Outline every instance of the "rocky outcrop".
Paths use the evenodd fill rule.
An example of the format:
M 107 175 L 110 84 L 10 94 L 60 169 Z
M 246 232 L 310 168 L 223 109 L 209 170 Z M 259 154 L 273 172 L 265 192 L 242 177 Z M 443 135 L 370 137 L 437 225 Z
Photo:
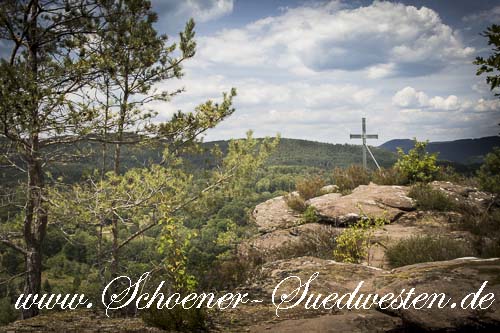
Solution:
M 467 204 L 476 206 L 480 208 L 483 208 L 489 205 L 494 199 L 494 195 L 484 192 L 478 190 L 477 188 L 468 186 L 460 185 L 445 181 L 435 181 L 431 183 L 432 187 L 441 191 L 451 198 L 456 202 L 462 204 Z
M 275 332 L 299 332 L 299 328 L 303 331 L 310 331 L 316 328 L 330 332 L 368 332 L 376 330 L 387 331 L 427 331 L 446 332 L 491 330 L 500 327 L 500 303 L 497 298 L 488 310 L 461 309 L 459 302 L 470 293 L 477 292 L 485 280 L 489 282 L 481 294 L 494 293 L 496 299 L 500 293 L 500 259 L 487 259 L 465 258 L 439 262 L 417 264 L 388 271 L 355 264 L 346 264 L 309 257 L 302 257 L 289 260 L 284 260 L 264 265 L 259 275 L 255 275 L 255 281 L 249 292 L 265 298 L 270 296 L 275 285 L 286 277 L 294 275 L 305 281 L 315 272 L 319 272 L 318 277 L 311 284 L 310 293 L 326 295 L 333 292 L 339 293 L 352 292 L 360 281 L 365 281 L 360 292 L 382 295 L 393 292 L 396 296 L 404 289 L 408 291 L 415 287 L 415 295 L 425 293 L 445 293 L 451 300 L 448 305 L 440 309 L 436 305 L 431 308 L 394 310 L 382 309 L 377 306 L 369 310 L 338 311 L 333 314 L 327 315 L 302 308 L 302 313 L 295 313 L 292 320 L 279 321 L 275 320 L 254 326 L 255 331 L 269 330 Z M 289 288 L 283 287 L 282 292 L 291 293 L 297 284 L 291 284 Z M 384 316 L 377 316 L 374 311 L 384 314 Z M 328 326 L 338 322 L 338 325 Z
M 289 228 L 300 224 L 300 214 L 289 208 L 283 196 L 280 196 L 266 201 L 256 206 L 252 213 L 252 219 L 261 233 L 267 233 L 276 230 Z
M 344 226 L 355 222 L 363 215 L 367 215 L 373 217 L 382 217 L 387 219 L 392 222 L 406 211 L 414 210 L 414 203 L 412 199 L 408 197 L 409 188 L 402 186 L 387 186 L 371 184 L 369 185 L 362 185 L 353 190 L 351 194 L 344 196 L 339 196 L 335 193 L 314 198 L 309 201 L 310 205 L 314 207 L 321 220 L 327 222 L 340 226 Z
M 276 259 L 276 254 L 279 254 L 288 248 L 302 244 L 306 242 L 315 235 L 334 234 L 337 230 L 337 234 L 341 232 L 339 229 L 331 226 L 317 223 L 308 223 L 299 226 L 275 231 L 255 236 L 241 243 L 238 248 L 238 253 L 242 255 L 250 255 L 253 251 L 257 251 L 267 261 Z
M 500 259 L 486 259 L 464 258 L 448 261 L 426 263 L 402 267 L 379 275 L 374 279 L 373 283 L 379 294 L 391 292 L 399 292 L 403 289 L 409 290 L 411 287 L 415 287 L 416 293 L 443 293 L 451 299 L 448 305 L 439 310 L 436 306 L 429 309 L 427 307 L 417 310 L 413 308 L 396 310 L 386 309 L 381 311 L 401 318 L 405 327 L 418 331 L 442 331 L 446 332 L 467 331 L 493 331 L 500 327 L 500 303 L 498 299 L 500 292 Z M 489 293 L 495 294 L 495 300 L 487 310 L 473 309 L 469 306 L 466 310 L 460 307 L 460 302 L 467 294 L 477 292 L 485 281 L 489 281 L 479 298 Z
M 140 333 L 144 332 L 157 333 L 165 332 L 166 331 L 153 327 L 149 327 L 139 318 L 110 318 L 106 317 L 103 310 L 98 310 L 94 311 L 78 309 L 79 310 L 68 310 L 43 314 L 26 320 L 20 320 L 0 328 L 0 333 L 19 333 L 64 332 L 101 333 L 112 333 L 116 332 L 133 333 Z
M 259 324 L 252 326 L 247 329 L 248 332 L 265 332 L 288 333 L 322 332 L 329 333 L 340 333 L 353 332 L 355 333 L 388 332 L 401 326 L 401 319 L 372 311 L 368 313 L 345 313 L 334 315 L 328 314 L 310 318 L 294 319 L 271 323 Z
M 356 221 L 363 215 L 367 215 L 373 217 L 383 217 L 391 221 L 395 220 L 406 211 L 410 211 L 414 209 L 414 203 L 412 199 L 408 197 L 409 188 L 404 186 L 395 186 L 377 185 L 372 183 L 369 185 L 362 185 L 356 188 L 351 194 L 343 196 L 339 193 L 329 193 L 309 200 L 305 203 L 315 208 L 321 222 L 333 224 L 337 226 L 346 226 Z M 300 214 L 289 208 L 283 196 L 281 196 L 266 201 L 256 206 L 252 214 L 252 217 L 258 228 L 259 232 L 265 233 L 297 226 L 300 222 Z

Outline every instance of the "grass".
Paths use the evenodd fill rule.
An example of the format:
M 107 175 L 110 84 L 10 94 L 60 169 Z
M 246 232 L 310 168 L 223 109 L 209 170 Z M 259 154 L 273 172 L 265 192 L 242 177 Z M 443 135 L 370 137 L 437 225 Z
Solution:
M 307 200 L 320 195 L 321 188 L 325 185 L 325 181 L 319 176 L 314 176 L 316 177 L 306 178 L 302 179 L 296 182 L 296 190 L 304 200 Z
M 449 260 L 462 257 L 472 256 L 476 255 L 475 251 L 463 240 L 452 239 L 442 236 L 427 236 L 415 236 L 401 240 L 387 249 L 386 254 L 388 261 L 391 267 L 399 267 L 418 263 L 438 261 Z
M 422 183 L 418 183 L 413 185 L 409 193 L 409 197 L 413 198 L 416 202 L 416 208 L 420 210 L 445 211 L 450 211 L 456 209 L 456 205 L 454 201 L 445 194 L 439 190 L 434 188 L 428 184 Z
M 293 194 L 289 194 L 283 197 L 287 205 L 293 210 L 297 212 L 301 213 L 305 212 L 307 207 L 305 203 L 305 200 L 299 195 Z
M 362 167 L 358 165 L 352 165 L 345 169 L 337 168 L 333 169 L 333 178 L 341 193 L 346 194 L 348 193 L 360 185 L 366 185 L 370 183 L 371 177 L 370 172 L 366 170 Z
M 325 225 L 318 229 L 313 231 L 309 231 L 303 235 L 300 242 L 295 242 L 281 248 L 272 254 L 274 260 L 289 259 L 304 256 L 311 256 L 324 259 L 331 259 L 332 252 L 333 252 L 337 245 L 337 238 L 340 234 L 339 230 L 333 227 Z

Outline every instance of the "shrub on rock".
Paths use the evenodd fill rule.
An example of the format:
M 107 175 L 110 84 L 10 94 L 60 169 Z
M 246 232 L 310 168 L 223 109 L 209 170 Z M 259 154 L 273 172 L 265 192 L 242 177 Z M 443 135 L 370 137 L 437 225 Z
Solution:
M 390 265 L 393 267 L 399 267 L 418 263 L 440 261 L 448 260 L 465 257 L 475 256 L 475 253 L 465 241 L 461 240 L 453 239 L 443 236 L 427 236 L 415 236 L 402 240 L 391 246 L 386 251 L 386 255 Z

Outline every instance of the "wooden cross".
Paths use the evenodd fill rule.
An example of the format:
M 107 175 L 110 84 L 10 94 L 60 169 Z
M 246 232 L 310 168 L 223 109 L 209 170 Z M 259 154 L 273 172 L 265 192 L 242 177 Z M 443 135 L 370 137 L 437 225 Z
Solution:
M 350 134 L 350 139 L 362 139 L 363 166 L 366 170 L 367 169 L 367 165 L 366 152 L 368 150 L 377 167 L 380 169 L 380 167 L 368 147 L 366 143 L 366 139 L 378 139 L 378 134 L 366 134 L 366 118 L 362 117 L 362 134 Z

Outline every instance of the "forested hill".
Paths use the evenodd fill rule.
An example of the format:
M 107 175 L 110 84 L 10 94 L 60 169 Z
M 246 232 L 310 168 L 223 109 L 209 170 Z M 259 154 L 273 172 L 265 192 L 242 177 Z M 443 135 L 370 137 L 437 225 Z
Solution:
M 453 141 L 437 142 L 430 142 L 427 147 L 428 152 L 439 153 L 438 158 L 441 160 L 445 160 L 465 164 L 471 164 L 482 163 L 485 155 L 492 151 L 494 147 L 500 147 L 500 136 L 492 136 L 475 139 L 462 139 Z M 414 146 L 414 141 L 409 139 L 394 139 L 383 144 L 378 148 L 383 148 L 395 153 L 398 147 L 400 147 L 406 152 Z
M 282 138 L 278 147 L 268 160 L 267 165 L 272 166 L 292 166 L 305 168 L 310 167 L 330 170 L 336 167 L 346 167 L 352 164 L 362 164 L 361 146 L 349 144 L 332 144 L 303 140 Z M 91 172 L 102 165 L 100 150 L 102 144 L 96 143 L 83 142 L 78 145 L 78 149 L 83 152 L 81 158 L 49 166 L 53 177 L 62 176 L 69 181 L 79 181 L 83 175 Z M 491 150 L 494 142 L 499 142 L 497 137 L 474 140 L 462 140 L 446 143 L 433 143 L 429 144 L 430 151 L 440 151 L 439 159 L 473 162 L 478 160 Z M 143 167 L 153 162 L 160 162 L 163 148 L 161 144 L 154 146 L 124 146 L 121 165 L 122 171 L 135 167 Z M 397 156 L 394 152 L 398 146 L 402 146 L 406 152 L 414 143 L 410 140 L 392 140 L 379 147 L 371 147 L 372 152 L 382 167 L 389 167 L 396 161 Z M 207 153 L 185 157 L 195 169 L 209 168 L 214 165 L 213 159 L 208 152 L 217 144 L 223 153 L 227 151 L 229 140 L 202 143 Z M 23 176 L 15 170 L 3 169 L 0 172 L 0 178 L 5 182 L 12 181 Z M 468 173 L 470 168 L 457 163 L 451 163 L 458 171 Z M 368 164 L 371 169 L 376 167 L 368 155 Z M 66 148 L 77 156 L 74 146 Z M 111 144 L 108 156 L 111 160 L 113 148 Z M 464 141 L 463 152 L 460 147 L 460 141 Z M 0 143 L 6 142 L 0 139 Z M 107 163 L 111 163 L 110 159 Z
M 278 147 L 268 160 L 268 165 L 305 166 L 315 167 L 328 169 L 338 167 L 346 167 L 352 164 L 362 164 L 362 150 L 360 145 L 344 144 L 336 144 L 324 143 L 306 140 L 282 138 Z M 396 154 L 380 148 L 372 147 L 371 149 L 379 164 L 384 167 L 390 167 L 396 160 Z M 226 150 L 228 141 L 214 141 L 203 144 L 210 147 L 216 144 L 220 146 L 222 151 Z M 375 167 L 370 158 L 369 165 Z
M 280 165 L 285 166 L 312 167 L 326 169 L 332 169 L 336 167 L 346 167 L 352 164 L 362 164 L 361 146 L 346 144 L 333 144 L 316 142 L 304 140 L 282 138 L 278 147 L 266 164 L 272 166 Z M 91 173 L 95 169 L 102 165 L 101 153 L 101 144 L 84 142 L 78 145 L 78 152 L 82 151 L 81 158 L 50 166 L 51 175 L 55 177 L 63 176 L 72 181 L 78 181 L 83 174 Z M 121 165 L 123 171 L 130 168 L 146 166 L 152 162 L 160 162 L 162 154 L 162 144 L 154 147 L 148 146 L 124 146 Z M 217 144 L 223 153 L 227 151 L 229 140 L 202 143 L 207 153 L 185 157 L 194 168 L 204 168 L 213 166 L 213 160 L 208 151 Z M 380 165 L 384 167 L 390 167 L 396 160 L 396 154 L 373 146 L 372 151 Z M 12 180 L 22 175 L 14 170 L 2 169 L 0 176 L 5 180 Z M 72 146 L 65 149 L 75 155 L 76 149 Z M 113 148 L 110 144 L 108 156 L 111 160 Z M 373 162 L 369 158 L 369 167 L 375 168 Z M 5 141 L 0 138 L 0 146 L 4 146 Z M 111 163 L 110 159 L 107 163 Z
M 268 160 L 267 165 L 274 166 L 314 167 L 328 170 L 337 167 L 346 167 L 352 164 L 362 164 L 362 154 L 361 145 L 324 143 L 306 140 L 282 138 L 278 147 Z M 482 159 L 487 152 L 491 151 L 493 145 L 499 141 L 499 137 L 491 137 L 474 140 L 460 140 L 451 142 L 435 143 L 429 143 L 429 150 L 433 152 L 440 151 L 439 160 L 460 161 L 451 164 L 459 171 L 469 172 L 470 167 L 466 167 L 462 164 L 472 164 Z M 82 157 L 51 166 L 50 171 L 53 177 L 62 176 L 71 181 L 79 181 L 82 175 L 90 173 L 102 165 L 100 150 L 102 144 L 84 142 L 77 145 Z M 160 162 L 163 148 L 161 144 L 154 146 L 124 146 L 121 165 L 122 171 L 135 167 L 143 167 L 153 162 Z M 413 146 L 412 140 L 392 140 L 379 147 L 370 147 L 378 162 L 383 167 L 389 167 L 397 160 L 396 147 L 401 146 L 406 151 Z M 197 169 L 209 168 L 214 165 L 213 159 L 208 152 L 217 144 L 223 153 L 227 151 L 229 140 L 202 143 L 206 153 L 184 157 L 190 161 L 191 166 Z M 13 180 L 22 176 L 18 171 L 3 168 L 0 172 L 0 176 L 4 181 Z M 74 155 L 78 155 L 75 148 L 71 147 L 65 148 Z M 368 167 L 373 168 L 376 167 L 368 155 Z M 112 157 L 113 146 L 110 145 L 108 157 Z M 0 138 L 0 147 L 4 146 L 5 140 Z M 461 149 L 460 142 L 466 142 Z M 476 168 L 477 164 L 472 166 Z M 110 159 L 107 163 L 111 163 Z

